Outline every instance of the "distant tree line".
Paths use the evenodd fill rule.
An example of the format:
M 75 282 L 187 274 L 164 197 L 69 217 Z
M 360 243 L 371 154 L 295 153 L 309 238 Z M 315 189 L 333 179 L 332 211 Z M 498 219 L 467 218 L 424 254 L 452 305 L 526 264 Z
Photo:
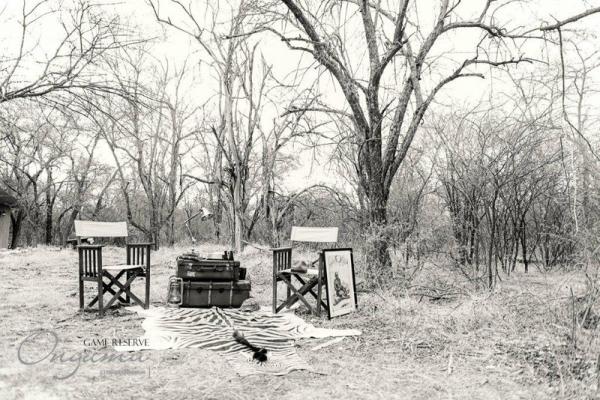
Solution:
M 364 249 L 369 271 L 383 280 L 411 261 L 444 253 L 465 276 L 491 286 L 522 264 L 526 272 L 533 266 L 548 269 L 571 262 L 580 249 L 580 236 L 596 228 L 598 160 L 593 132 L 598 129 L 598 115 L 591 105 L 597 87 L 594 79 L 600 57 L 579 45 L 586 32 L 563 34 L 562 27 L 585 18 L 596 18 L 595 8 L 564 20 L 526 30 L 494 15 L 504 9 L 494 1 L 484 1 L 477 16 L 464 16 L 460 2 L 434 0 L 435 8 L 404 0 L 393 10 L 369 1 L 218 1 L 193 5 L 175 0 L 151 0 L 147 6 L 161 28 L 193 43 L 189 57 L 182 64 L 153 56 L 155 42 L 102 7 L 76 1 L 60 10 L 51 1 L 25 2 L 19 16 L 11 21 L 21 43 L 0 63 L 0 185 L 18 199 L 19 207 L 12 212 L 12 247 L 64 243 L 72 234 L 75 219 L 127 220 L 134 234 L 161 246 L 194 239 L 228 243 L 239 252 L 249 241 L 277 247 L 287 239 L 291 225 L 340 225 L 343 241 Z M 473 106 L 446 105 L 454 90 L 461 90 L 463 81 L 490 77 L 503 82 L 503 92 Z M 312 150 L 316 160 L 313 168 L 326 168 L 339 176 L 339 185 L 290 185 L 285 176 L 300 166 L 299 149 Z M 288 49 L 289 57 L 304 53 L 291 73 L 278 72 L 261 47 L 276 40 Z M 34 31 L 55 22 L 63 35 L 49 48 L 37 48 Z M 556 49 L 542 52 L 543 61 L 522 53 L 522 46 L 531 42 L 548 44 Z M 448 44 L 453 34 L 473 32 L 468 51 L 458 51 Z M 204 206 L 213 216 L 205 222 L 195 218 Z M 417 19 L 417 14 L 426 12 L 430 18 Z

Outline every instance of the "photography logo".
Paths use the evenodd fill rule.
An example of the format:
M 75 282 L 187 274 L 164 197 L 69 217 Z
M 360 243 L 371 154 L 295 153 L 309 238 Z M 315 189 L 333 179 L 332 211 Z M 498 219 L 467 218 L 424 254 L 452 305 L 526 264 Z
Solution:
M 34 365 L 46 362 L 60 367 L 55 370 L 64 371 L 54 376 L 58 379 L 66 379 L 72 377 L 83 365 L 87 364 L 96 366 L 116 363 L 123 364 L 123 368 L 116 369 L 112 368 L 105 371 L 99 371 L 101 375 L 106 375 L 109 370 L 113 374 L 150 374 L 150 369 L 144 370 L 145 364 L 152 359 L 150 353 L 140 352 L 120 352 L 110 351 L 108 346 L 123 345 L 143 346 L 147 345 L 144 339 L 115 338 L 111 339 L 104 338 L 100 339 L 83 339 L 84 350 L 65 350 L 59 348 L 60 339 L 56 332 L 49 330 L 42 330 L 29 334 L 19 345 L 17 352 L 18 360 L 25 365 Z

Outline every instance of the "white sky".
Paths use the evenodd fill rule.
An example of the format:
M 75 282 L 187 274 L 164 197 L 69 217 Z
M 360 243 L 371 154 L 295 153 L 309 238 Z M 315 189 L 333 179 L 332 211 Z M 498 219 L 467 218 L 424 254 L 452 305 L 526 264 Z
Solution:
M 204 57 L 198 51 L 198 45 L 187 36 L 157 22 L 146 0 L 117 1 L 105 8 L 138 26 L 144 35 L 160 37 L 151 50 L 157 59 L 168 59 L 172 65 L 180 64 L 193 53 L 192 60 L 196 57 Z M 497 19 L 506 21 L 513 26 L 529 26 L 533 28 L 540 25 L 540 20 L 551 21 L 567 17 L 592 6 L 598 5 L 598 1 L 573 0 L 566 1 L 556 0 L 531 0 L 507 7 L 497 15 Z M 506 87 L 501 74 L 494 72 L 495 79 L 490 79 L 488 72 L 488 79 L 484 80 L 473 78 L 464 79 L 447 87 L 438 99 L 440 104 L 455 105 L 463 104 L 468 105 L 474 104 L 490 96 L 490 90 L 501 91 Z M 288 180 L 290 189 L 297 189 L 312 183 L 322 182 L 330 184 L 337 182 L 335 174 L 326 163 L 326 153 L 316 157 L 324 165 L 315 165 L 311 163 L 313 152 L 306 151 L 301 154 L 300 161 L 301 167 L 291 173 Z M 305 55 L 289 50 L 278 40 L 271 36 L 264 35 L 261 39 L 261 52 L 272 65 L 277 77 L 282 78 L 297 66 L 301 55 L 305 61 L 312 61 Z M 2 24 L 0 31 L 0 57 L 4 58 L 15 53 L 18 42 L 18 26 L 14 17 L 20 12 L 21 0 L 0 0 L 0 10 L 4 10 L 0 17 Z M 471 50 L 476 31 L 472 30 L 449 35 L 435 47 L 432 53 L 436 54 L 451 50 L 456 54 Z M 28 44 L 33 48 L 39 42 L 41 49 L 47 44 L 55 43 L 60 36 L 60 25 L 50 16 L 44 20 L 41 31 Z M 189 96 L 201 102 L 217 90 L 214 79 L 204 73 L 195 77 L 196 90 Z M 585 29 L 595 34 L 599 34 L 600 16 L 594 16 L 580 23 L 570 25 L 569 29 Z M 460 7 L 462 16 L 477 15 L 485 1 L 481 0 L 464 0 Z M 419 0 L 419 21 L 425 24 L 434 15 L 431 6 L 437 0 Z M 322 88 L 326 97 L 339 99 L 340 93 L 334 86 L 325 84 Z M 540 55 L 540 45 L 533 42 L 522 50 L 535 57 Z M 582 46 L 588 50 L 597 49 L 597 37 Z M 297 146 L 288 150 L 295 153 L 302 149 Z M 362 31 L 358 29 L 353 33 L 362 36 Z M 268 120 L 276 115 L 265 115 Z M 110 156 L 106 154 L 105 160 L 111 160 Z M 57 0 L 53 4 L 62 3 Z M 32 0 L 27 4 L 35 4 Z M 357 53 L 357 59 L 362 55 Z M 396 1 L 390 0 L 391 5 Z

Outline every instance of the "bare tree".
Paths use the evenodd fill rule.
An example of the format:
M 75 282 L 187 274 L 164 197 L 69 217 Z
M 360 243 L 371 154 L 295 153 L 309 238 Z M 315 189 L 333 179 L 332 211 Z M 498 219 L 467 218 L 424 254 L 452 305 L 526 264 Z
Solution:
M 527 59 L 519 56 L 502 55 L 508 47 L 505 39 L 516 40 L 521 36 L 501 25 L 492 16 L 499 5 L 492 1 L 485 1 L 478 16 L 467 20 L 460 15 L 459 1 L 450 5 L 450 0 L 439 0 L 437 14 L 429 27 L 417 19 L 419 4 L 405 0 L 398 2 L 396 9 L 388 10 L 379 2 L 353 0 L 329 1 L 322 5 L 309 1 L 281 0 L 286 8 L 275 15 L 287 23 L 283 29 L 269 29 L 292 49 L 311 54 L 318 63 L 329 72 L 341 91 L 349 111 L 328 107 L 325 112 L 348 113 L 352 123 L 352 142 L 357 148 L 356 152 L 360 190 L 364 196 L 370 224 L 376 229 L 387 224 L 387 206 L 391 185 L 411 146 L 413 140 L 430 105 L 444 87 L 457 79 L 469 77 L 484 77 L 476 65 L 496 67 L 519 63 Z M 441 38 L 463 30 L 477 32 L 480 39 L 473 42 L 473 53 L 469 56 L 449 53 L 457 65 L 448 73 L 438 72 L 437 67 L 443 68 L 443 61 L 431 51 Z M 390 264 L 386 237 L 375 237 L 373 260 L 386 266 Z M 355 67 L 363 61 L 352 57 L 357 52 L 349 50 L 351 46 L 356 47 L 358 40 L 367 55 L 367 68 Z M 350 33 L 357 29 L 362 31 L 362 40 Z M 346 18 L 341 16 L 356 15 Z
M 36 244 L 41 241 L 40 231 L 45 233 L 45 243 L 52 242 L 52 215 L 55 198 L 63 182 L 57 183 L 53 177 L 53 171 L 58 169 L 70 146 L 67 133 L 57 125 L 61 115 L 56 109 L 37 104 L 19 104 L 15 102 L 12 107 L 3 107 L 1 115 L 3 135 L 0 139 L 0 167 L 2 182 L 18 199 L 19 208 L 11 214 L 13 233 L 11 247 L 15 247 L 19 241 L 24 222 L 28 225 L 26 241 L 30 244 Z M 45 215 L 41 212 L 46 207 Z
M 306 125 L 302 114 L 289 113 L 281 118 L 275 118 L 269 130 L 261 129 L 260 136 L 262 144 L 261 168 L 262 190 L 260 201 L 260 206 L 255 209 L 256 218 L 263 217 L 269 226 L 271 245 L 275 247 L 280 246 L 280 233 L 285 219 L 294 207 L 296 201 L 304 194 L 316 186 L 312 186 L 286 196 L 281 193 L 281 181 L 280 177 L 288 168 L 294 157 L 283 155 L 283 149 L 298 138 L 304 137 L 311 131 L 311 127 Z M 273 108 L 278 109 L 275 103 Z
M 487 287 L 492 288 L 503 272 L 508 275 L 515 269 L 519 254 L 527 272 L 529 262 L 541 239 L 547 243 L 548 252 L 570 252 L 565 245 L 565 220 L 554 218 L 565 211 L 564 205 L 568 204 L 564 192 L 568 185 L 568 178 L 561 173 L 561 131 L 553 125 L 557 118 L 551 106 L 530 114 L 531 107 L 522 107 L 524 100 L 516 95 L 511 107 L 496 105 L 489 110 L 467 112 L 463 115 L 445 115 L 435 128 L 441 139 L 439 144 L 444 150 L 443 163 L 438 166 L 443 199 L 451 214 L 453 231 L 458 250 L 457 267 L 469 269 L 467 275 L 470 279 L 485 282 Z M 517 91 L 525 92 L 526 86 L 519 86 Z
M 18 22 L 17 44 L 14 54 L 6 55 L 0 60 L 0 103 L 20 99 L 46 97 L 53 94 L 66 93 L 75 93 L 88 91 L 110 93 L 114 92 L 114 87 L 104 79 L 104 75 L 98 70 L 98 63 L 102 58 L 113 50 L 121 47 L 125 44 L 118 28 L 118 18 L 104 16 L 97 7 L 86 1 L 75 1 L 72 8 L 54 8 L 49 0 L 22 1 L 20 18 Z M 49 30 L 51 22 L 63 35 L 49 48 L 40 48 L 35 35 L 42 30 Z
M 229 176 L 223 177 L 219 176 L 219 184 L 224 180 L 230 180 L 232 184 L 232 201 L 231 206 L 234 235 L 233 233 L 235 249 L 240 252 L 242 245 L 243 223 L 242 204 L 242 179 L 234 179 L 241 176 L 243 168 L 241 164 L 241 152 L 237 146 L 234 134 L 233 107 L 235 87 L 235 56 L 242 40 L 225 40 L 225 35 L 237 36 L 244 17 L 243 2 L 239 5 L 238 12 L 233 11 L 233 17 L 224 32 L 220 31 L 217 21 L 220 3 L 206 4 L 204 17 L 201 21 L 195 14 L 191 4 L 187 5 L 177 0 L 171 0 L 167 3 L 180 12 L 182 22 L 177 19 L 162 16 L 160 8 L 160 2 L 151 0 L 149 3 L 158 21 L 182 32 L 194 38 L 209 57 L 219 77 L 222 91 L 222 96 L 220 126 L 213 130 L 219 144 L 218 160 L 221 160 L 223 150 L 227 148 L 230 152 L 232 168 L 227 172 Z M 204 19 L 208 19 L 211 25 L 209 30 L 204 29 Z
M 251 1 L 223 2 L 208 2 L 204 4 L 187 5 L 178 0 L 162 1 L 151 0 L 149 3 L 158 21 L 191 37 L 197 42 L 210 61 L 211 68 L 216 74 L 219 81 L 218 106 L 219 116 L 215 119 L 219 122 L 209 128 L 217 145 L 212 157 L 207 150 L 207 155 L 211 160 L 212 171 L 208 177 L 189 174 L 194 180 L 211 185 L 211 198 L 217 198 L 215 205 L 220 206 L 220 198 L 226 199 L 229 206 L 229 216 L 232 228 L 232 241 L 237 252 L 241 250 L 245 239 L 252 230 L 259 214 L 257 208 L 250 218 L 246 217 L 252 196 L 250 192 L 254 175 L 251 170 L 252 162 L 255 157 L 255 145 L 261 125 L 261 115 L 268 83 L 271 79 L 271 68 L 264 60 L 260 59 L 256 44 L 249 43 L 245 29 L 252 24 Z M 205 150 L 212 148 L 207 145 L 205 137 L 199 137 Z M 160 6 L 165 4 L 170 7 L 170 12 L 164 12 Z M 214 212 L 217 216 L 215 223 L 219 220 L 220 208 Z
M 150 61 L 145 48 L 140 48 L 135 52 L 123 52 L 118 62 L 112 65 L 115 76 L 126 96 L 122 98 L 114 98 L 98 107 L 93 120 L 108 145 L 116 165 L 128 221 L 158 248 L 161 241 L 161 230 L 166 224 L 168 244 L 174 244 L 174 215 L 190 184 L 183 180 L 182 161 L 188 149 L 184 147 L 184 141 L 195 133 L 189 129 L 187 122 L 194 110 L 189 108 L 183 99 L 182 83 L 186 72 L 185 67 L 175 72 L 174 77 L 165 64 L 161 68 Z

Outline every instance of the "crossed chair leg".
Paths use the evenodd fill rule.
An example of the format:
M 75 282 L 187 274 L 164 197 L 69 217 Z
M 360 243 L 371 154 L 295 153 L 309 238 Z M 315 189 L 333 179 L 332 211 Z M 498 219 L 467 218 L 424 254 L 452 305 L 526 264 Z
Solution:
M 317 291 L 321 291 L 323 289 L 319 287 L 318 281 L 314 281 L 319 278 L 313 278 L 307 282 L 307 281 L 303 280 L 301 277 L 296 275 L 297 280 L 302 284 L 302 285 L 310 287 L 308 288 L 307 293 L 311 294 L 317 302 L 320 302 L 322 307 L 327 310 L 327 304 L 321 298 L 318 294 L 320 294 L 321 293 L 316 293 L 312 290 L 316 287 L 317 287 Z
M 317 301 L 317 310 L 320 311 L 319 302 L 321 307 L 326 308 L 327 306 L 313 290 L 315 286 L 318 286 L 318 278 L 313 278 L 307 281 L 296 275 L 294 275 L 298 281 L 303 285 L 299 288 L 296 288 L 292 283 L 292 278 L 282 274 L 280 277 L 282 281 L 287 285 L 288 297 L 283 303 L 276 307 L 276 312 L 280 312 L 283 308 L 291 306 L 300 300 L 306 305 L 310 313 L 314 313 L 313 307 L 308 302 L 304 296 L 310 293 Z M 290 291 L 294 294 L 289 296 Z
M 131 284 L 139 275 L 143 274 L 143 270 L 121 270 L 115 277 L 108 272 L 103 270 L 103 276 L 99 278 L 98 285 L 98 293 L 87 306 L 90 308 L 97 302 L 99 303 L 99 312 L 100 316 L 104 316 L 104 309 L 111 307 L 116 300 L 129 304 L 131 300 L 146 309 L 148 308 L 148 285 L 146 285 L 146 302 L 143 301 L 131 292 Z M 103 295 L 108 292 L 114 296 L 104 306 L 103 302 Z M 119 279 L 126 273 L 126 281 L 123 285 Z M 109 283 L 104 282 L 103 277 L 108 277 L 110 281 Z M 80 288 L 81 297 L 83 297 L 83 291 L 81 287 Z M 117 291 L 113 290 L 113 285 L 117 287 Z M 125 293 L 125 298 L 121 296 Z M 84 303 L 80 301 L 80 306 Z

